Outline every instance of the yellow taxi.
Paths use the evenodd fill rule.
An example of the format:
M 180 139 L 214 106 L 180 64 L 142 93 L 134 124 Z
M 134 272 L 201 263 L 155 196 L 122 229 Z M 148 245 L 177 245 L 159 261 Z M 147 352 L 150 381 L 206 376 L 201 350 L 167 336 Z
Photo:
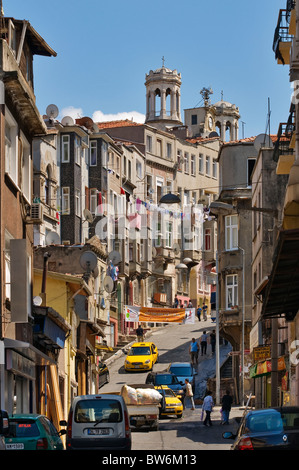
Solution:
M 133 343 L 126 357 L 124 366 L 126 371 L 141 370 L 152 370 L 153 366 L 158 360 L 158 350 L 155 344 L 151 342 L 136 342 L 138 343 Z
M 155 386 L 155 388 L 163 397 L 162 401 L 162 405 L 160 413 L 160 416 L 174 415 L 178 417 L 176 418 L 181 418 L 183 413 L 183 403 L 175 393 L 175 392 L 168 387 L 163 385 L 159 386 Z

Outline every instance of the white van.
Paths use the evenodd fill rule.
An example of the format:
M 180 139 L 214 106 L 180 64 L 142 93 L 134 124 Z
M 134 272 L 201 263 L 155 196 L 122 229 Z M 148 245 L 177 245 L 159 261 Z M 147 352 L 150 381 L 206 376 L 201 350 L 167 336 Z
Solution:
M 123 398 L 121 396 L 110 394 L 100 394 L 96 395 L 85 395 L 74 398 L 69 414 L 67 423 L 61 422 L 60 424 L 67 425 L 66 446 L 66 450 L 131 450 L 131 433 L 127 408 Z

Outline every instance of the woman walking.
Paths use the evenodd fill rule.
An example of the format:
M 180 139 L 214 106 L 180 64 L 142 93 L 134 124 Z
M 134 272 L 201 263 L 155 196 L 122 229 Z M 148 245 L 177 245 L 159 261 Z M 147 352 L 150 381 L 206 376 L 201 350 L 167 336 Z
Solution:
M 206 426 L 212 426 L 211 415 L 212 409 L 213 411 L 214 402 L 212 396 L 212 392 L 210 391 L 208 391 L 206 397 L 205 397 L 203 402 L 202 409 L 206 414 L 205 419 L 203 423 Z

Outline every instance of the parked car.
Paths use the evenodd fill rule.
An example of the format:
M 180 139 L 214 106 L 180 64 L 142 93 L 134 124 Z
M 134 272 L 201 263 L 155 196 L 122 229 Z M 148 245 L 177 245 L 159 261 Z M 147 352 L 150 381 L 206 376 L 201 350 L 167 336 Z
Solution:
M 268 409 L 251 410 L 245 413 L 241 421 L 237 434 L 233 434 L 232 432 L 224 432 L 222 436 L 226 439 L 234 439 L 235 441 L 230 449 L 235 450 L 288 450 L 292 449 L 292 445 L 284 428 L 283 424 L 283 420 L 280 412 L 272 408 Z
M 153 366 L 158 360 L 158 350 L 155 344 L 151 342 L 141 342 L 143 343 L 138 342 L 133 344 L 128 353 L 126 357 L 124 366 L 126 371 L 141 370 L 152 370 Z
M 67 450 L 131 450 L 131 433 L 128 412 L 126 405 L 122 396 L 110 394 L 99 394 L 97 395 L 87 395 L 75 397 L 69 412 L 68 422 L 60 422 L 61 425 L 67 425 L 66 446 Z
M 38 414 L 15 414 L 9 417 L 9 435 L 5 437 L 6 450 L 64 450 L 64 446 L 60 436 L 67 433 L 64 429 L 58 432 L 53 424 L 46 416 Z
M 181 418 L 183 414 L 183 404 L 179 397 L 175 393 L 175 392 L 165 385 L 155 386 L 155 389 L 162 395 L 163 399 L 161 408 L 160 415 L 161 416 L 175 415 L 177 418 Z
M 9 419 L 7 411 L 3 410 L 0 410 L 0 450 L 5 450 L 5 437 L 8 435 L 9 431 Z
M 176 395 L 180 397 L 180 399 L 183 399 L 184 394 L 184 390 L 182 385 L 178 380 L 176 376 L 170 372 L 150 372 L 147 376 L 146 380 L 146 384 L 152 384 L 156 386 L 166 385 L 176 393 Z
M 197 373 L 194 368 L 190 362 L 175 362 L 173 363 L 172 363 L 168 366 L 167 371 L 171 372 L 177 376 L 178 380 L 181 384 L 185 385 L 185 378 L 186 380 L 187 378 L 194 389 L 195 383 L 195 375 L 197 375 Z
M 98 366 L 98 376 L 99 380 L 98 385 L 99 388 L 103 386 L 104 384 L 108 383 L 110 379 L 109 370 L 107 366 L 104 362 L 99 361 Z
M 293 449 L 299 450 L 299 406 L 284 406 L 277 408 L 273 408 L 281 414 L 284 430 L 288 438 L 288 441 L 292 448 Z

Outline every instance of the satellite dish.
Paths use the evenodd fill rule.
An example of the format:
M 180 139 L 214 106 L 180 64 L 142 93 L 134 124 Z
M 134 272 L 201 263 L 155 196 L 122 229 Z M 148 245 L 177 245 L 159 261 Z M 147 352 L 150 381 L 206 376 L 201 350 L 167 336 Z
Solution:
M 51 231 L 46 235 L 45 241 L 47 246 L 48 245 L 55 245 L 60 244 L 60 237 L 57 232 Z
M 270 136 L 266 134 L 260 134 L 255 138 L 254 142 L 254 146 L 257 151 L 261 150 L 259 149 L 262 148 L 273 148 L 274 145 Z
M 50 119 L 54 119 L 58 116 L 59 112 L 58 107 L 54 104 L 50 104 L 46 109 L 46 114 Z
M 109 276 L 105 276 L 103 284 L 106 292 L 111 293 L 113 292 L 114 284 L 114 283 L 111 277 Z
M 94 220 L 93 216 L 89 210 L 88 209 L 84 209 L 83 214 L 85 218 L 85 220 L 86 220 L 90 223 L 92 223 Z
M 70 126 L 74 125 L 74 121 L 72 117 L 68 116 L 66 116 L 62 119 L 61 124 L 64 126 Z
M 95 254 L 91 251 L 86 251 L 81 255 L 80 260 L 80 264 L 83 269 L 87 272 L 89 271 L 93 271 L 96 268 L 97 264 L 97 258 Z
M 111 264 L 116 265 L 120 263 L 121 261 L 121 254 L 117 251 L 113 251 L 108 254 L 108 259 L 113 263 Z
M 215 131 L 214 131 L 209 134 L 209 138 L 215 137 L 219 137 L 219 134 Z
M 148 190 L 149 195 L 150 194 L 153 194 L 154 192 L 154 190 L 151 186 Z
M 42 298 L 40 296 L 36 296 L 33 298 L 33 302 L 34 306 L 40 306 L 42 303 Z
M 175 255 L 178 255 L 180 252 L 180 245 L 176 243 L 175 245 L 174 243 L 174 247 L 173 247 Z

